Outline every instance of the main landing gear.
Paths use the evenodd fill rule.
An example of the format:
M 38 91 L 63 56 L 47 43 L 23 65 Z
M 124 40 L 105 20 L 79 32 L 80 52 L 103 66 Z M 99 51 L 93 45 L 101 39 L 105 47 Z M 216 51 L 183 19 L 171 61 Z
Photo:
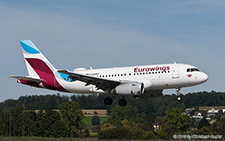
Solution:
M 183 93 L 180 93 L 180 88 L 177 88 L 176 90 L 178 98 L 177 96 L 177 100 L 179 101 L 183 100 L 182 99 L 180 95 Z
M 104 99 L 104 103 L 107 105 L 111 105 L 113 102 L 112 98 L 108 96 L 109 97 L 107 97 Z M 118 102 L 119 105 L 122 106 L 126 106 L 127 104 L 127 102 L 124 98 L 123 96 Z
M 111 105 L 113 102 L 112 98 L 110 97 L 111 93 L 111 89 L 108 89 L 108 98 L 107 96 L 104 100 L 104 103 L 107 105 Z M 119 105 L 122 106 L 126 106 L 127 105 L 127 101 L 124 99 L 124 95 L 118 102 Z
M 123 96 L 119 101 L 118 104 L 121 106 L 126 106 L 127 104 L 127 102 L 124 98 Z

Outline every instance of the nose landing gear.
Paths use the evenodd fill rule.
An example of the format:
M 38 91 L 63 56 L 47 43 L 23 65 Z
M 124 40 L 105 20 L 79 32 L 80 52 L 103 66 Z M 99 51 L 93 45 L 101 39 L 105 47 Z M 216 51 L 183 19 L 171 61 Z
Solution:
M 177 95 L 177 100 L 180 101 L 182 100 L 182 97 L 180 95 L 183 93 L 180 93 L 180 89 L 182 88 L 178 88 L 176 89 Z

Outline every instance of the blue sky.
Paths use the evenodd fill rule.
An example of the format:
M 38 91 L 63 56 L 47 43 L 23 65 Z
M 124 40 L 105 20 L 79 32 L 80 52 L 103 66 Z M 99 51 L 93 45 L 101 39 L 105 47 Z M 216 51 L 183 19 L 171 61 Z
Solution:
M 19 40 L 28 39 L 32 40 L 36 45 L 55 67 L 71 70 L 75 68 L 84 67 L 103 68 L 107 67 L 171 63 L 175 61 L 179 63 L 185 63 L 193 65 L 209 75 L 209 81 L 199 86 L 181 89 L 183 93 L 202 91 L 225 91 L 224 83 L 225 79 L 224 71 L 225 69 L 225 7 L 225 1 L 221 0 L 213 1 L 215 0 L 159 0 L 155 1 L 151 0 L 90 0 L 63 1 L 47 0 L 30 1 L 28 0 L 6 0 L 0 2 L 0 38 L 2 51 L 0 56 L 1 76 L 0 86 L 1 88 L 0 101 L 13 98 L 14 99 L 26 95 L 35 95 L 54 94 L 57 92 L 34 88 L 17 84 L 15 80 L 8 77 L 10 75 L 27 75 L 25 65 L 19 43 Z M 167 90 L 166 93 L 170 94 L 175 92 L 175 90 Z

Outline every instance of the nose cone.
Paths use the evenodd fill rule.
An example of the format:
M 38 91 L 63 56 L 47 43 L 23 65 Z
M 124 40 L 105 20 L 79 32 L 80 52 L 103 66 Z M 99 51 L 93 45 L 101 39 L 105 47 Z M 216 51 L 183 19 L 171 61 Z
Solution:
M 200 78 L 202 82 L 203 83 L 207 81 L 208 79 L 208 75 L 202 72 L 201 76 L 200 77 Z

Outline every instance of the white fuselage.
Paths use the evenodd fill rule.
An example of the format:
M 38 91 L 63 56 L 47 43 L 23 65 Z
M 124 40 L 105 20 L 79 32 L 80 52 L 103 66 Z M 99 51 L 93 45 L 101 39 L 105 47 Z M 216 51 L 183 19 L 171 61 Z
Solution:
M 179 88 L 197 85 L 207 81 L 208 77 L 205 73 L 199 71 L 193 66 L 185 64 L 162 64 L 160 65 L 151 65 L 139 66 L 111 68 L 100 69 L 80 70 L 74 70 L 74 72 L 85 75 L 94 77 L 107 79 L 111 80 L 128 81 L 140 82 L 144 84 L 144 90 L 153 90 L 166 89 L 175 88 L 179 89 Z M 84 82 L 78 81 L 65 81 L 69 78 L 56 77 L 61 86 L 62 86 L 67 90 L 72 93 L 82 93 L 86 94 L 95 93 L 106 93 L 105 91 L 99 90 L 93 85 L 88 85 Z

